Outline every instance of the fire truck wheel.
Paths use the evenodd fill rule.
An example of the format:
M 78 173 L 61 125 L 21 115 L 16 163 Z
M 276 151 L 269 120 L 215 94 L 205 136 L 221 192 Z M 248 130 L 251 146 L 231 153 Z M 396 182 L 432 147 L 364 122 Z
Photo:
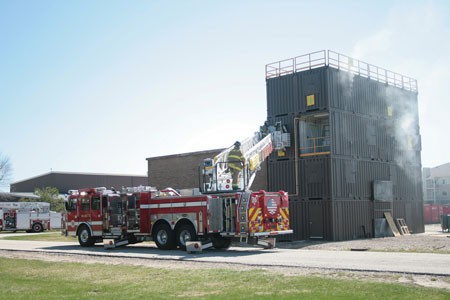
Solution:
M 175 243 L 175 238 L 173 230 L 171 229 L 169 225 L 165 223 L 162 223 L 158 225 L 153 234 L 153 239 L 159 249 L 168 250 L 175 248 L 176 244 Z
M 219 236 L 212 238 L 212 243 L 214 248 L 219 249 L 226 249 L 230 247 L 231 245 L 232 240 L 230 238 L 226 238 Z
M 84 247 L 88 247 L 93 246 L 95 241 L 94 240 L 91 236 L 90 232 L 88 227 L 84 226 L 80 229 L 78 236 L 78 239 L 80 246 Z
M 134 244 L 138 243 L 138 241 L 136 237 L 137 236 L 131 235 L 127 238 L 129 244 Z
M 32 226 L 32 231 L 35 233 L 42 232 L 43 230 L 43 226 L 39 223 L 34 223 Z
M 186 250 L 186 242 L 189 241 L 196 241 L 197 239 L 197 235 L 193 226 L 188 224 L 184 224 L 179 227 L 176 231 L 176 238 L 177 244 L 182 250 Z

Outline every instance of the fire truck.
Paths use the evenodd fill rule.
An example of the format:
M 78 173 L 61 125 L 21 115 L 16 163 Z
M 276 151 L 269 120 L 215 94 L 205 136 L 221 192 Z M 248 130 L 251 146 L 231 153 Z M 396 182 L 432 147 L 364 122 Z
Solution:
M 232 177 L 227 166 L 227 157 L 233 147 L 228 148 L 212 159 L 206 159 L 199 168 L 199 188 L 179 191 L 171 188 L 160 190 L 150 187 L 134 187 L 121 189 L 91 188 L 72 191 L 66 202 L 65 227 L 64 234 L 78 237 L 79 244 L 84 247 L 92 246 L 97 242 L 103 242 L 106 249 L 146 241 L 154 241 L 159 249 L 173 249 L 178 247 L 184 250 L 193 251 L 213 247 L 217 249 L 228 248 L 232 242 L 244 242 L 270 248 L 275 246 L 275 236 L 293 233 L 289 228 L 289 206 L 288 193 L 281 191 L 277 192 L 253 191 L 249 189 L 256 173 L 264 159 L 276 148 L 289 146 L 288 135 L 279 129 L 262 136 L 260 132 L 241 143 L 241 150 L 245 159 L 242 163 L 242 170 L 239 176 L 239 189 L 232 190 Z
M 48 229 L 60 229 L 62 217 L 60 213 L 50 212 L 50 203 L 40 202 L 0 202 L 0 230 L 11 230 L 9 231 L 25 230 L 29 232 L 41 232 Z

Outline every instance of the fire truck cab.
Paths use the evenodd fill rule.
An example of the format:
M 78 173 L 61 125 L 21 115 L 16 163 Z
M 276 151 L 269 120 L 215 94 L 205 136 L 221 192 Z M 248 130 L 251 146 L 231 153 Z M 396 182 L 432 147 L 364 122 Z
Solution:
M 122 200 L 121 195 L 115 191 L 104 188 L 92 188 L 90 189 L 82 189 L 78 191 L 70 190 L 71 194 L 65 203 L 66 214 L 65 217 L 65 231 L 67 235 L 77 236 L 81 246 L 92 246 L 96 241 L 100 241 L 106 236 L 110 235 L 121 236 L 123 223 L 126 219 L 125 214 L 127 202 Z
M 158 190 L 148 187 L 122 189 L 120 192 L 103 188 L 84 189 L 72 193 L 66 203 L 66 224 L 65 231 L 66 235 L 77 236 L 80 246 L 91 246 L 97 242 L 103 242 L 106 248 L 111 248 L 127 244 L 153 240 L 159 249 L 173 249 L 177 247 L 185 249 L 189 241 L 199 241 L 203 245 L 211 244 L 215 248 L 228 248 L 232 241 L 246 242 L 250 244 L 256 244 L 269 248 L 275 245 L 274 236 L 293 232 L 289 228 L 288 195 L 284 192 L 268 193 L 263 191 L 255 192 L 235 192 L 209 195 L 203 194 L 183 196 L 173 189 Z

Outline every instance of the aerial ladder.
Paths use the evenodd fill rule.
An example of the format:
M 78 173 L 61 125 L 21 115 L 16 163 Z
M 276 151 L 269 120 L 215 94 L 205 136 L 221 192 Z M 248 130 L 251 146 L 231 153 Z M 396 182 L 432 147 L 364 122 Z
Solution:
M 239 191 L 249 191 L 254 180 L 257 172 L 261 169 L 261 165 L 266 158 L 275 150 L 285 150 L 285 148 L 290 146 L 290 136 L 285 125 L 278 122 L 273 125 L 268 125 L 266 121 L 265 126 L 261 126 L 260 131 L 255 132 L 253 136 L 247 138 L 240 142 L 240 149 L 246 161 L 242 163 L 242 172 L 240 172 L 238 181 Z M 208 158 L 204 160 L 201 173 L 200 188 L 202 193 L 218 193 L 232 191 L 232 178 L 230 168 L 228 162 L 228 156 L 234 147 L 234 145 L 224 150 L 213 158 Z

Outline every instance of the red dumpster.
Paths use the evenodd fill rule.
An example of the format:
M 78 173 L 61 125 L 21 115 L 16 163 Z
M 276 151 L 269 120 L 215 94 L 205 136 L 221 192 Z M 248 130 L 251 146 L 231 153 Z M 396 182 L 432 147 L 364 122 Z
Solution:
M 431 205 L 431 223 L 437 224 L 435 223 L 440 223 L 440 212 L 442 212 L 442 209 L 439 207 L 442 205 L 438 205 L 435 204 Z
M 438 205 L 438 210 L 439 216 L 444 214 L 444 205 Z
M 427 224 L 431 224 L 432 222 L 432 208 L 431 204 L 424 204 L 424 223 Z
M 450 206 L 446 205 L 444 206 L 443 207 L 443 214 L 445 215 L 449 215 L 450 213 Z

